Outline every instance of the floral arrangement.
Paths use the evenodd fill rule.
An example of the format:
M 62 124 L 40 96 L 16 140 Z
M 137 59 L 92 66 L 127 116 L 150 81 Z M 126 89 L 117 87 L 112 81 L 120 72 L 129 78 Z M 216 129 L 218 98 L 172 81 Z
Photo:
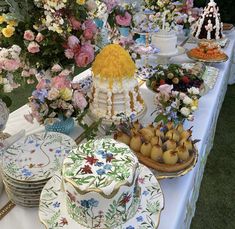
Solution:
M 52 68 L 53 65 L 58 64 L 64 68 L 71 68 L 75 65 L 75 71 L 79 68 L 88 66 L 94 60 L 94 49 L 93 45 L 97 30 L 95 23 L 89 18 L 87 12 L 90 6 L 90 1 L 75 0 L 64 0 L 50 1 L 43 0 L 17 1 L 9 0 L 4 2 L 7 5 L 6 12 L 0 15 L 0 47 L 5 48 L 18 47 L 18 56 L 14 56 L 15 60 L 7 63 L 9 68 L 2 71 L 3 77 L 9 79 L 9 72 L 13 73 L 12 69 L 16 68 L 16 61 L 20 62 L 17 74 L 13 74 L 18 80 L 22 77 L 27 77 L 28 81 L 40 72 L 41 78 L 44 73 L 50 74 L 47 70 Z M 9 66 L 10 62 L 12 66 Z
M 20 56 L 21 50 L 20 46 L 14 45 L 9 48 L 0 48 L 0 74 L 1 72 L 0 79 L 0 84 L 4 92 L 10 92 L 15 88 L 19 85 L 17 84 L 12 81 L 13 77 L 13 73 L 19 70 L 21 66 Z
M 180 1 L 162 0 L 145 0 L 145 6 L 146 8 L 151 10 L 154 12 L 152 16 L 151 14 L 151 21 L 155 21 L 155 24 L 160 28 L 164 27 L 163 26 L 163 21 L 165 21 L 164 28 L 164 29 L 168 30 L 172 29 L 177 30 L 177 26 L 175 22 L 175 18 L 176 18 L 180 15 L 179 11 L 180 7 L 182 4 Z
M 184 0 L 182 7 L 180 9 L 181 14 L 176 18 L 176 23 L 183 26 L 184 29 L 190 29 L 191 25 L 198 19 L 203 9 L 201 8 L 194 7 L 194 0 Z
M 188 121 L 192 121 L 194 117 L 193 118 L 193 113 L 198 107 L 198 102 L 200 97 L 198 88 L 193 87 L 189 89 L 188 90 L 187 94 L 183 93 L 184 92 L 173 91 L 173 85 L 163 84 L 165 85 L 161 85 L 158 89 L 158 92 L 156 98 L 156 103 L 157 107 L 155 112 L 157 112 L 157 117 L 156 115 L 155 122 L 163 121 L 161 122 L 166 123 L 170 120 L 174 122 L 174 123 L 183 122 L 186 118 Z
M 25 115 L 26 120 L 32 123 L 35 118 L 40 124 L 49 125 L 47 124 L 52 124 L 56 121 L 60 120 L 61 118 L 65 118 L 76 117 L 83 112 L 83 111 L 87 106 L 87 102 L 84 94 L 80 92 L 78 84 L 72 84 L 69 78 L 70 71 L 66 69 L 62 70 L 62 68 L 58 65 L 53 65 L 52 71 L 55 76 L 51 79 L 41 79 L 36 87 L 36 91 L 33 91 L 32 95 L 29 99 L 29 105 L 32 111 L 30 114 Z
M 128 46 L 133 44 L 133 39 L 130 30 L 133 26 L 133 17 L 136 13 L 140 11 L 143 1 L 125 0 L 106 0 L 100 1 L 96 0 L 97 9 L 91 15 L 95 20 L 97 25 L 100 29 L 100 33 L 98 33 L 98 37 L 102 36 L 102 40 L 106 40 L 106 45 L 108 40 L 104 38 L 106 37 L 112 43 L 118 43 L 124 46 Z M 96 40 L 96 43 L 100 43 L 100 42 Z

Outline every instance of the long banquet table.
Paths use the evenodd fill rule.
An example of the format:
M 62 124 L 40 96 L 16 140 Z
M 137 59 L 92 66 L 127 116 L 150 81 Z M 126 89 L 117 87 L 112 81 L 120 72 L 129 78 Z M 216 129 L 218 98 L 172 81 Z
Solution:
M 196 167 L 186 175 L 178 178 L 162 180 L 160 182 L 164 195 L 165 205 L 164 209 L 161 214 L 160 220 L 159 229 L 170 229 L 189 228 L 195 211 L 195 207 L 199 192 L 201 182 L 208 155 L 213 145 L 213 141 L 216 127 L 217 119 L 222 105 L 227 88 L 228 82 L 235 82 L 235 57 L 234 53 L 235 43 L 235 30 L 228 35 L 230 42 L 225 51 L 230 58 L 226 63 L 214 64 L 213 66 L 220 70 L 219 76 L 213 89 L 199 100 L 199 108 L 195 113 L 195 118 L 193 122 L 186 122 L 184 127 L 189 127 L 193 126 L 193 139 L 202 139 L 197 145 L 199 152 L 199 158 Z M 0 221 L 0 228 L 3 229 L 41 229 L 45 227 L 40 223 L 38 215 L 38 208 L 27 208 L 16 206 Z M 25 129 L 27 134 L 43 131 L 43 127 L 41 127 L 37 124 L 30 124 L 24 119 L 23 115 L 27 113 L 29 109 L 26 105 L 11 113 L 5 132 L 12 134 L 16 133 L 18 130 Z M 141 90 L 144 98 L 147 103 L 148 109 L 143 121 L 145 122 L 149 122 L 151 112 L 153 108 L 153 100 L 154 94 L 147 89 L 145 85 L 141 85 Z M 173 58 L 172 62 L 182 63 L 187 62 L 192 62 L 184 55 Z M 0 209 L 8 200 L 5 192 L 0 197 Z M 74 139 L 82 132 L 82 128 L 77 128 L 70 134 Z M 185 47 L 189 48 L 194 45 L 186 43 Z M 86 75 L 89 71 L 89 70 L 81 74 Z

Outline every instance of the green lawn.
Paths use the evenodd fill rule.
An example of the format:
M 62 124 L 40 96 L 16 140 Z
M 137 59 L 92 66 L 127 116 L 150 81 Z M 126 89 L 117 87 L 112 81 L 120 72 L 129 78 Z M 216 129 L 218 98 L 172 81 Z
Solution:
M 214 146 L 208 157 L 208 158 L 200 192 L 199 199 L 197 203 L 196 213 L 191 225 L 191 229 L 235 229 L 235 151 L 235 85 L 233 86 L 229 86 L 218 121 L 214 142 Z
M 201 188 L 195 216 L 192 222 L 191 229 L 235 229 L 235 149 L 235 85 L 233 86 L 229 86 L 222 108 L 219 118 L 215 137 L 214 146 L 208 158 Z M 13 99 L 13 103 L 9 110 L 13 111 L 27 102 L 27 98 L 31 93 L 35 86 L 29 86 L 31 87 L 21 88 L 16 90 L 10 95 Z
M 9 107 L 10 111 L 11 112 L 22 106 L 28 102 L 28 97 L 31 96 L 32 91 L 35 89 L 35 85 L 27 85 L 18 88 L 12 91 L 9 95 L 12 101 L 12 105 Z

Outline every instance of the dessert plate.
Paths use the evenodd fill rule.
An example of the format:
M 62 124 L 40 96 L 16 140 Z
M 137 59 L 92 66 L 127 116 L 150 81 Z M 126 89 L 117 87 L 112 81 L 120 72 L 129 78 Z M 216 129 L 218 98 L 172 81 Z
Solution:
M 163 193 L 158 182 L 154 176 L 148 168 L 142 165 L 141 164 L 141 168 L 138 182 L 141 189 L 141 200 L 140 205 L 135 216 L 123 225 L 115 228 L 118 229 L 128 229 L 126 228 L 135 229 L 157 229 L 160 219 L 160 215 L 164 205 Z M 89 229 L 78 224 L 72 219 L 70 217 L 66 209 L 65 202 L 65 196 L 61 188 L 61 184 L 62 180 L 60 175 L 56 174 L 51 178 L 45 186 L 41 194 L 39 209 L 39 217 L 42 223 L 48 228 L 64 228 L 71 229 L 75 228 L 84 229 Z
M 66 135 L 60 133 L 52 132 L 44 132 L 40 133 L 34 134 L 24 137 L 12 145 L 3 153 L 2 160 L 2 169 L 6 176 L 13 178 L 10 180 L 14 180 L 25 183 L 30 182 L 32 183 L 40 181 L 45 181 L 49 178 L 53 176 L 55 172 L 60 168 L 64 158 L 65 158 L 73 147 L 77 147 L 75 141 L 70 137 Z
M 156 177 L 158 180 L 163 179 L 175 178 L 178 177 L 183 176 L 190 172 L 195 166 L 198 160 L 198 152 L 199 151 L 195 150 L 193 155 L 189 161 L 188 162 L 186 166 L 186 163 L 184 169 L 182 164 L 181 168 L 182 168 L 181 170 L 173 172 L 170 172 L 162 171 L 153 169 L 150 168 L 152 172 Z M 167 169 L 165 170 L 169 169 L 169 171 L 171 170 L 170 166 L 169 166 L 165 168 Z M 136 156 L 139 158 L 139 155 Z M 142 163 L 141 159 L 140 162 L 141 163 Z M 158 167 L 161 168 L 161 166 Z
M 31 181 L 31 183 L 27 182 L 28 183 L 20 181 L 12 179 L 12 178 L 8 176 L 4 173 L 2 173 L 2 174 L 4 181 L 5 181 L 9 184 L 18 188 L 26 188 L 28 189 L 35 188 L 39 187 L 37 188 L 44 186 L 45 184 L 49 179 L 47 179 L 45 180 L 32 183 Z
M 204 81 L 204 86 L 205 88 L 203 94 L 204 96 L 208 91 L 213 89 L 219 75 L 219 69 L 214 67 L 208 66 L 206 66 L 206 68 L 202 76 L 202 78 Z M 184 67 L 189 68 L 191 68 L 193 65 L 193 63 L 186 63 L 181 65 Z
M 191 50 L 187 52 L 186 53 L 188 57 L 189 58 L 193 60 L 207 63 L 221 63 L 225 62 L 229 59 L 227 55 L 225 53 L 223 57 L 216 59 L 206 59 L 198 58 L 192 55 L 190 51 L 191 51 Z
M 134 116 L 133 121 L 140 120 L 144 117 L 147 111 L 147 107 L 145 103 L 143 105 L 143 109 L 138 113 Z M 114 122 L 114 124 L 118 124 L 120 123 L 120 119 L 118 120 L 112 120 L 102 119 L 102 124 L 106 126 L 111 126 Z M 89 118 L 93 121 L 98 121 L 98 118 L 89 110 L 87 115 L 88 115 Z

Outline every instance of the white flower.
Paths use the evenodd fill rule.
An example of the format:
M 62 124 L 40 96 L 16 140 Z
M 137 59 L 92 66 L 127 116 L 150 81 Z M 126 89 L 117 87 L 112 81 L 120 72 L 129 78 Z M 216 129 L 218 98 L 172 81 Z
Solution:
M 191 109 L 193 111 L 197 110 L 197 107 L 196 106 L 192 106 Z
M 172 107 L 178 109 L 180 105 L 180 100 L 176 99 L 171 105 Z
M 2 48 L 0 52 L 0 57 L 3 58 L 7 57 L 9 53 L 9 52 L 6 48 Z
M 12 48 L 13 51 L 19 54 L 20 54 L 21 50 L 21 49 L 22 48 L 17 45 L 13 45 Z
M 192 87 L 188 89 L 188 93 L 196 95 L 199 95 L 200 92 L 198 88 L 194 87 Z
M 188 117 L 190 114 L 190 110 L 188 108 L 184 107 L 180 109 L 181 114 L 185 116 L 186 117 Z
M 183 99 L 183 103 L 187 105 L 189 105 L 194 101 L 192 99 L 187 96 Z
M 194 117 L 193 115 L 190 115 L 186 118 L 190 121 L 193 121 Z
M 2 82 L 4 83 L 2 84 L 8 84 L 9 83 L 7 78 L 3 78 Z
M 9 84 L 4 84 L 3 91 L 6 93 L 10 93 L 13 89 L 11 85 Z
M 95 1 L 93 0 L 88 0 L 86 3 L 87 7 L 89 11 L 94 12 L 97 8 L 98 7 Z
M 53 18 L 49 15 L 47 15 L 46 18 L 47 23 L 50 24 L 53 20 Z
M 62 70 L 62 67 L 58 64 L 54 64 L 51 69 L 52 72 L 58 72 Z
M 136 53 L 132 53 L 132 55 L 131 55 L 133 59 L 136 59 L 137 58 L 137 54 Z

